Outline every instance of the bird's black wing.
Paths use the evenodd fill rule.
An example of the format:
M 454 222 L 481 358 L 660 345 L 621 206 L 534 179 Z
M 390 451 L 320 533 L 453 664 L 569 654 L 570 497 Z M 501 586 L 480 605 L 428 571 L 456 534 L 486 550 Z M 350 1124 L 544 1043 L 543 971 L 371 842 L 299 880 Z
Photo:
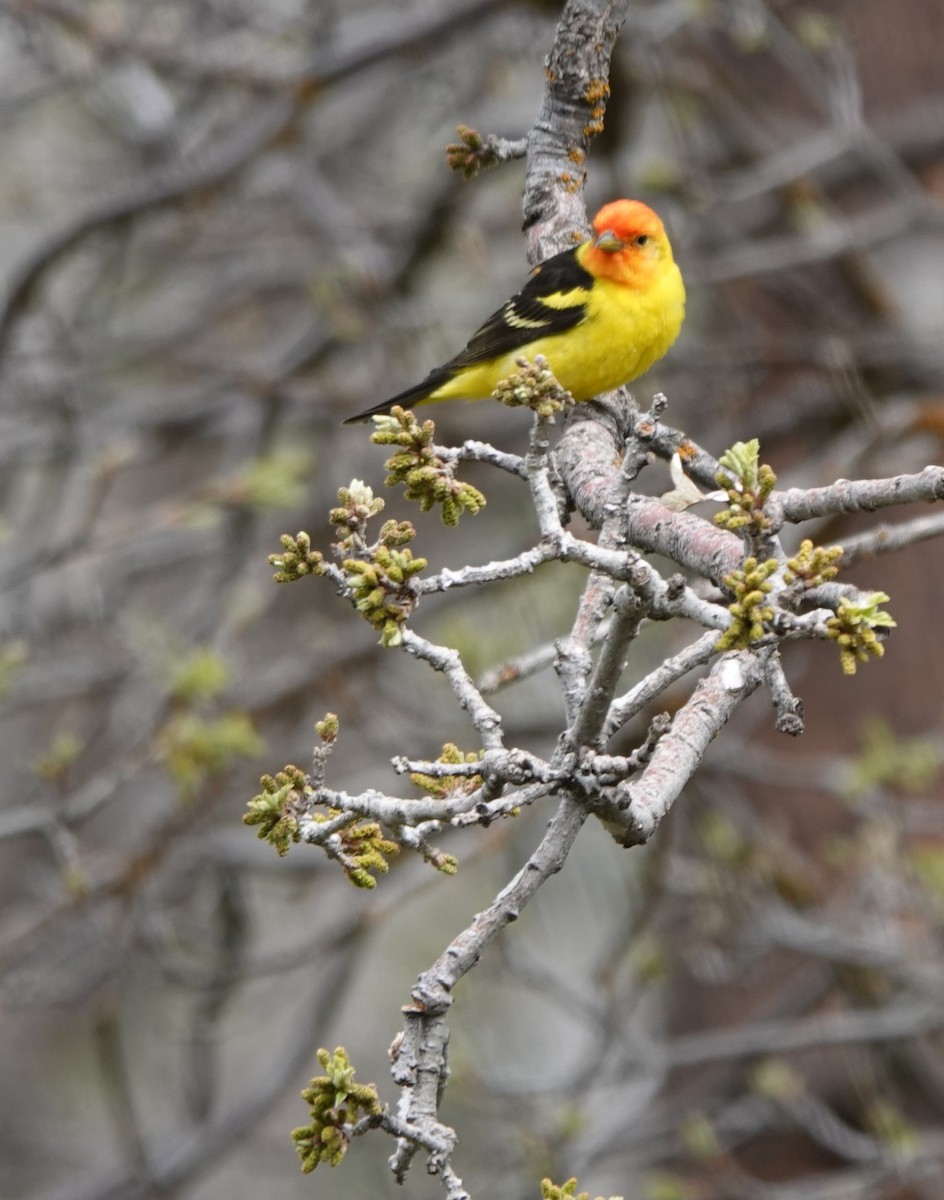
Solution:
M 526 347 L 540 338 L 565 332 L 584 321 L 587 312 L 585 295 L 567 296 L 573 292 L 586 293 L 592 285 L 593 277 L 577 261 L 575 250 L 571 249 L 554 256 L 535 268 L 524 287 L 489 318 L 471 338 L 466 348 L 440 368 L 451 376 L 464 367 L 474 365 Z M 554 298 L 568 296 L 566 304 L 553 303 Z
M 587 312 L 586 295 L 593 283 L 593 277 L 578 262 L 574 248 L 550 258 L 534 269 L 524 287 L 489 318 L 472 337 L 464 350 L 441 366 L 436 368 L 420 383 L 345 420 L 345 424 L 356 423 L 389 411 L 395 405 L 409 406 L 421 403 L 463 369 L 523 348 L 544 337 L 565 332 L 584 321 Z

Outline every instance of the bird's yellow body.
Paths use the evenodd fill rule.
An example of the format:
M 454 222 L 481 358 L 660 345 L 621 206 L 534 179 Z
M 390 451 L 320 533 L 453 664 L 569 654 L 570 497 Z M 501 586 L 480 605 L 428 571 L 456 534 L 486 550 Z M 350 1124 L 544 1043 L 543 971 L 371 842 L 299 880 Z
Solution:
M 348 420 L 357 421 L 389 411 L 395 404 L 412 405 L 459 398 L 474 399 L 490 397 L 498 383 L 518 370 L 517 359 L 543 355 L 559 383 L 580 402 L 637 379 L 665 354 L 679 334 L 684 318 L 685 288 L 661 221 L 653 211 L 639 201 L 619 200 L 603 207 L 593 221 L 596 237 L 537 266 L 523 289 L 487 320 L 460 354 L 433 372 L 423 382 Z

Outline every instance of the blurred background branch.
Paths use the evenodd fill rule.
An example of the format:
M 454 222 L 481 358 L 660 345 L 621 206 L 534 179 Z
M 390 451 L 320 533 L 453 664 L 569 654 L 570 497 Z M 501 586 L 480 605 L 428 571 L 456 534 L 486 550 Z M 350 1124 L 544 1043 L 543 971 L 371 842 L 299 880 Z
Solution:
M 423 684 L 324 588 L 274 588 L 266 561 L 283 529 L 307 528 L 325 544 L 338 484 L 381 480 L 383 454 L 339 421 L 442 362 L 522 278 L 522 166 L 511 159 L 465 184 L 445 163 L 458 124 L 516 142 L 534 125 L 560 6 L 541 2 L 279 3 L 10 0 L 0 4 L 0 277 L 0 770 L 0 1192 L 31 1198 L 386 1195 L 386 1139 L 362 1139 L 336 1175 L 301 1177 L 290 1141 L 318 1045 L 351 1044 L 360 1077 L 386 1088 L 392 1017 L 421 970 L 512 873 L 539 836 L 538 813 L 453 838 L 461 874 L 448 881 L 405 854 L 367 901 L 315 853 L 279 859 L 238 823 L 261 769 L 295 759 L 329 706 L 345 728 L 331 763 L 339 787 L 396 787 L 385 758 L 469 746 L 469 730 L 432 674 Z M 846 1189 L 867 1200 L 940 1197 L 944 1092 L 938 987 L 944 881 L 940 709 L 944 670 L 932 624 L 944 591 L 938 543 L 890 524 L 907 548 L 863 564 L 861 579 L 891 592 L 898 626 L 884 659 L 847 681 L 824 646 L 787 646 L 786 674 L 805 702 L 805 738 L 785 742 L 756 698 L 740 714 L 646 850 L 623 854 L 588 824 L 569 864 L 475 974 L 454 1014 L 450 1121 L 460 1129 L 468 1185 L 500 1200 L 536 1195 L 535 1178 L 577 1175 L 593 1195 L 808 1199 Z M 737 439 L 758 436 L 783 489 L 916 472 L 940 457 L 944 407 L 942 10 L 938 0 L 737 0 L 731 3 L 635 0 L 615 47 L 604 126 L 588 162 L 588 205 L 638 194 L 666 217 L 691 294 L 684 337 L 637 395 L 643 410 L 657 387 L 669 397 L 668 421 L 717 456 Z M 538 576 L 424 600 L 416 629 L 484 675 L 567 632 L 582 579 L 564 563 Z M 489 507 L 455 534 L 417 518 L 423 552 L 438 570 L 518 556 L 535 538 L 518 479 L 488 475 Z M 560 717 L 552 691 L 530 667 L 498 699 L 509 742 L 551 752 Z M 522 453 L 529 417 L 493 406 L 456 404 L 436 415 L 441 440 L 482 439 Z M 816 538 L 879 549 L 865 515 L 824 514 Z M 661 622 L 644 633 L 652 666 L 680 649 Z M 623 751 L 637 744 L 656 710 L 644 706 L 627 726 Z M 439 1196 L 439 1185 L 412 1175 L 411 1196 Z

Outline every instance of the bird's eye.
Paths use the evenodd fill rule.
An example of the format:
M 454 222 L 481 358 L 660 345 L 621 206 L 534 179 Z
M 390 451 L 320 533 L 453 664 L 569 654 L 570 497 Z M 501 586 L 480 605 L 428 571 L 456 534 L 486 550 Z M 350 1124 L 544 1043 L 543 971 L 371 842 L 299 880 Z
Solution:
M 639 247 L 645 246 L 649 240 L 649 235 L 643 234 L 639 234 L 634 239 L 634 244 Z

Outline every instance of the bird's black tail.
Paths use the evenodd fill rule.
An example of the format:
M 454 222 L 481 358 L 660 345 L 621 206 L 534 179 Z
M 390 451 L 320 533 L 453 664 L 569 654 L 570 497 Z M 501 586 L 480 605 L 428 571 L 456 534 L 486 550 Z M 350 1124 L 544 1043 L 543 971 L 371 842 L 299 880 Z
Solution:
M 432 372 L 422 382 L 355 415 L 344 420 L 343 425 L 349 425 L 366 421 L 375 416 L 389 413 L 393 406 L 399 405 L 405 408 L 410 408 L 427 400 L 434 391 L 452 377 L 452 372 L 439 369 Z

